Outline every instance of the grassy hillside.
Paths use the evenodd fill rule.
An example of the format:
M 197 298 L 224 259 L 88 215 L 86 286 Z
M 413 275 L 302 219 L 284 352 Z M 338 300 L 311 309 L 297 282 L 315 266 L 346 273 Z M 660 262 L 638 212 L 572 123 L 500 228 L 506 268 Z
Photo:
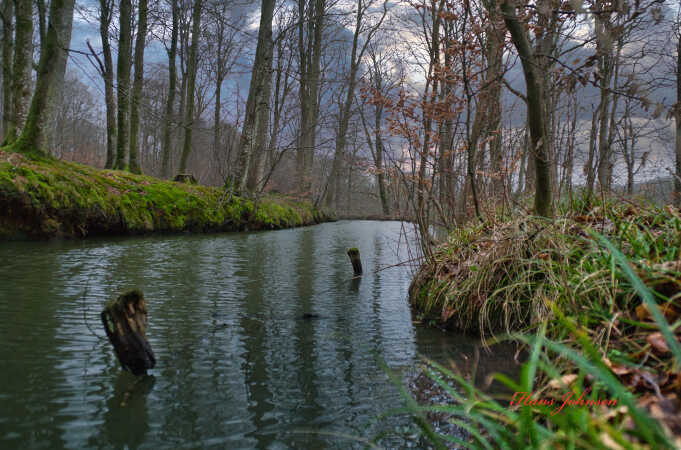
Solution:
M 142 175 L 135 175 L 124 171 L 100 170 L 88 166 L 49 159 L 33 158 L 7 151 L 0 151 L 0 238 L 28 237 L 82 237 L 95 234 L 133 234 L 151 232 L 174 232 L 189 231 L 196 232 L 274 229 L 306 225 L 318 222 L 324 218 L 309 203 L 282 196 L 267 196 L 257 201 L 226 195 L 224 189 L 172 182 Z

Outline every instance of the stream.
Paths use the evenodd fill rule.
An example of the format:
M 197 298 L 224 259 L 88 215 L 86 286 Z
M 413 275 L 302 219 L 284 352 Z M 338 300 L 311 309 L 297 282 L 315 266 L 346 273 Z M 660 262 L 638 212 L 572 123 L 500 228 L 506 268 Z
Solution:
M 404 404 L 385 368 L 408 376 L 424 357 L 466 365 L 481 354 L 478 341 L 414 324 L 406 293 L 416 265 L 400 263 L 417 257 L 413 226 L 399 222 L 343 221 L 309 227 L 269 232 L 103 238 L 68 241 L 0 243 L 0 448 L 362 448 L 364 440 L 388 433 L 379 443 L 387 448 L 407 445 L 396 431 L 412 424 L 405 416 L 378 417 Z M 149 314 L 147 334 L 158 363 L 148 376 L 137 379 L 121 370 L 98 317 L 106 301 L 133 286 L 144 290 Z M 479 368 L 509 369 L 513 355 L 483 355 Z M 353 281 L 352 269 L 346 253 L 348 247 L 359 247 L 365 275 Z

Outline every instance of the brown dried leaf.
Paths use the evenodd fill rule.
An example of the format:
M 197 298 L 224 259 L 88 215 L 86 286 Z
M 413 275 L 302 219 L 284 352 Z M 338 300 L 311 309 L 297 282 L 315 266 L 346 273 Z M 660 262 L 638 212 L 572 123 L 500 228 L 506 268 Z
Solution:
M 548 384 L 549 388 L 554 389 L 560 389 L 570 385 L 572 383 L 578 378 L 578 374 L 566 374 L 559 379 L 555 379 L 551 380 Z
M 613 373 L 619 377 L 620 377 L 631 374 L 633 371 L 632 369 L 626 366 L 622 365 L 611 365 L 610 367 Z
M 681 311 L 675 307 L 673 303 L 665 303 L 664 305 L 660 305 L 659 308 L 663 314 L 666 320 L 671 323 L 675 322 L 681 315 Z M 652 321 L 652 315 L 646 304 L 641 304 L 635 308 L 635 313 L 637 318 L 641 321 L 648 320 Z M 656 286 L 656 290 L 658 291 L 669 288 L 669 286 L 660 284 L 661 285 Z M 651 280 L 647 277 L 645 277 L 647 281 Z
M 663 335 L 659 331 L 651 334 L 646 337 L 646 342 L 651 345 L 651 346 L 655 352 L 662 355 L 670 353 L 670 349 Z
M 623 447 L 619 445 L 616 441 L 611 438 L 609 434 L 602 432 L 599 437 L 600 440 L 604 447 L 609 449 L 618 450 L 623 449 Z
M 635 313 L 637 318 L 641 321 L 643 321 L 651 318 L 651 315 L 649 310 L 648 309 L 646 304 L 641 304 L 635 308 Z

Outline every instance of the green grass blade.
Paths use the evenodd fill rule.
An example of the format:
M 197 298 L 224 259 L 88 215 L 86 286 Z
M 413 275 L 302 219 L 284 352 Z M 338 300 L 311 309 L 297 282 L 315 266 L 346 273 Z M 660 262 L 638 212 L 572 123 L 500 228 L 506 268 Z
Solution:
M 634 288 L 646 304 L 666 341 L 675 359 L 674 364 L 676 370 L 681 372 L 681 346 L 671 330 L 670 326 L 661 312 L 650 290 L 642 281 L 629 265 L 627 258 L 606 238 L 595 231 L 591 231 L 591 234 L 597 238 L 600 243 L 610 251 L 620 266 L 624 274 L 632 284 Z

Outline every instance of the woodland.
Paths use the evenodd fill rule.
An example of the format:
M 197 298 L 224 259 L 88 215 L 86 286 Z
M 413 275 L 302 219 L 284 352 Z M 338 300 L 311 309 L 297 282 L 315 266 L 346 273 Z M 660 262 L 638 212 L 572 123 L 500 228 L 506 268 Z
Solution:
M 0 0 L 2 46 L 0 156 L 0 236 L 18 229 L 36 236 L 187 230 L 206 231 L 283 228 L 339 218 L 401 219 L 414 224 L 421 237 L 419 266 L 409 292 L 417 320 L 495 340 L 503 336 L 522 343 L 529 357 L 518 381 L 503 379 L 512 392 L 535 392 L 559 400 L 566 388 L 602 399 L 604 392 L 619 399 L 619 410 L 572 409 L 556 416 L 544 405 L 515 405 L 489 396 L 447 367 L 426 364 L 432 386 L 453 398 L 449 406 L 407 404 L 426 441 L 434 447 L 536 448 L 549 446 L 589 448 L 671 448 L 681 443 L 681 264 L 681 7 L 670 0 L 261 0 Z M 468 432 L 464 440 L 437 432 L 437 420 L 451 421 Z

